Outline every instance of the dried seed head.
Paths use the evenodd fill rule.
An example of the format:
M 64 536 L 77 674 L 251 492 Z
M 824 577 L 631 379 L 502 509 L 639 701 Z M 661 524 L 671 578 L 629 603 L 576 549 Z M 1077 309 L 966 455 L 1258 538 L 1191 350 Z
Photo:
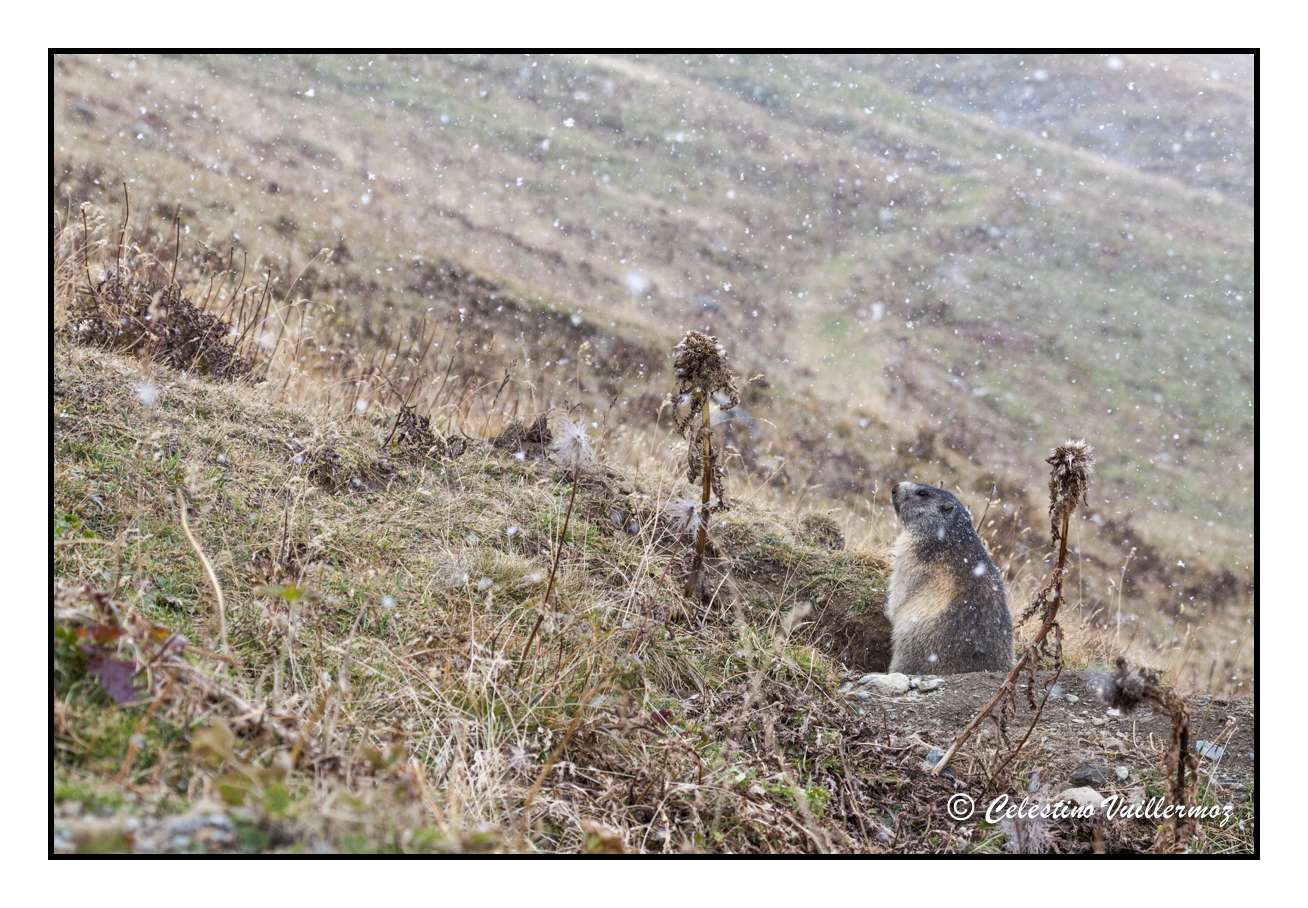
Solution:
M 1123 712 L 1131 712 L 1143 703 L 1150 701 L 1158 701 L 1163 695 L 1164 688 L 1159 673 L 1155 670 L 1143 666 L 1133 667 L 1125 659 L 1118 657 L 1113 675 L 1100 676 L 1096 685 L 1099 696 L 1108 706 L 1119 709 Z
M 1093 452 L 1091 446 L 1083 441 L 1069 441 L 1055 448 L 1046 462 L 1051 465 L 1050 484 L 1050 513 L 1053 539 L 1056 543 L 1060 537 L 1060 526 L 1064 517 L 1068 515 L 1079 505 L 1085 504 L 1088 489 L 1093 470 Z
M 551 445 L 552 455 L 556 462 L 565 467 L 575 470 L 585 470 L 594 464 L 595 456 L 584 427 L 582 423 L 564 419 L 558 434 Z
M 998 827 L 1005 838 L 1005 850 L 1012 854 L 1043 854 L 1048 850 L 1052 842 L 1048 819 L 1038 812 L 1032 813 L 1002 820 Z
M 674 349 L 674 373 L 678 381 L 680 394 L 725 394 L 728 402 L 722 405 L 722 409 L 729 409 L 739 403 L 739 395 L 735 384 L 737 377 L 728 364 L 725 350 L 716 337 L 695 331 L 689 331 Z
M 699 503 L 687 497 L 680 497 L 668 502 L 663 512 L 673 531 L 677 536 L 690 537 L 695 536 L 699 529 L 701 517 Z

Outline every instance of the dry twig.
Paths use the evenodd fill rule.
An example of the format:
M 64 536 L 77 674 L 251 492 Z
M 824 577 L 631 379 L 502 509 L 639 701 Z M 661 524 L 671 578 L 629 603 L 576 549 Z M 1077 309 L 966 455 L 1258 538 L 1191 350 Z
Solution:
M 225 601 L 222 590 L 211 562 L 205 554 L 190 527 L 187 512 L 187 503 L 181 489 L 177 494 L 182 528 L 187 539 L 203 566 L 206 576 L 215 596 L 219 625 L 220 652 L 227 656 L 231 653 L 228 644 L 225 609 Z

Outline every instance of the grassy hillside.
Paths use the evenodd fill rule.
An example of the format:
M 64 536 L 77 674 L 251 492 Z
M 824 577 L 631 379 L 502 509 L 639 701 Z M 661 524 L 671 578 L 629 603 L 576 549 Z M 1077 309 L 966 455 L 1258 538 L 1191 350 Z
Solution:
M 987 823 L 954 824 L 940 814 L 950 792 L 982 790 L 1000 743 L 988 737 L 941 779 L 922 764 L 995 688 L 996 676 L 956 676 L 934 693 L 907 693 L 879 707 L 847 694 L 847 670 L 885 669 L 884 562 L 870 554 L 833 549 L 831 534 L 744 502 L 718 520 L 708 570 L 715 597 L 708 609 L 689 604 L 676 585 L 687 545 L 668 516 L 671 475 L 632 480 L 601 464 L 581 474 L 553 597 L 543 598 L 574 479 L 529 443 L 524 450 L 459 435 L 437 451 L 395 441 L 383 417 L 335 423 L 277 403 L 271 389 L 219 383 L 60 342 L 55 373 L 55 842 L 58 852 L 466 851 L 993 852 L 1019 847 L 1014 830 Z M 1092 736 L 1098 676 L 1070 670 L 1102 656 L 1090 629 L 1068 623 L 1068 666 L 1059 697 L 1007 785 L 1043 777 L 1051 795 L 1088 759 L 1129 766 L 1129 780 L 1109 790 L 1142 797 L 1164 785 L 1156 751 L 1130 742 L 1167 734 L 1166 717 L 1145 715 Z M 1202 826 L 1191 850 L 1244 852 L 1253 846 L 1251 705 L 1199 698 L 1190 704 L 1196 733 L 1222 743 L 1232 756 L 1206 772 L 1205 803 L 1236 805 L 1232 824 Z M 1051 827 L 1042 845 L 1066 852 L 1105 847 L 1084 822 Z M 1113 850 L 1150 849 L 1152 823 L 1114 824 L 1106 844 Z
M 1118 55 L 1036 54 L 922 55 L 882 55 L 858 59 L 855 66 L 912 95 L 1045 138 L 1198 189 L 1212 189 L 1237 203 L 1253 203 L 1254 60 L 1251 55 L 1226 54 Z
M 884 638 L 882 561 L 808 545 L 776 516 L 745 507 L 722 523 L 712 577 L 730 588 L 709 612 L 690 611 L 671 578 L 685 546 L 661 515 L 667 501 L 601 467 L 584 474 L 549 610 L 542 601 L 572 479 L 545 459 L 471 440 L 436 457 L 385 441 L 385 423 L 326 424 L 271 405 L 264 392 L 154 374 L 117 357 L 61 347 L 56 376 L 56 680 L 56 801 L 63 817 L 119 815 L 116 840 L 96 841 L 100 825 L 76 825 L 74 848 L 132 847 L 122 812 L 149 823 L 183 812 L 203 796 L 246 819 L 224 846 L 428 850 L 494 848 L 573 849 L 593 847 L 587 825 L 607 817 L 639 849 L 791 849 L 813 822 L 805 791 L 828 803 L 812 735 L 852 727 L 834 696 L 839 666 L 810 641 L 861 621 Z M 120 627 L 145 671 L 134 683 L 149 704 L 121 709 L 110 702 L 87 646 L 115 640 Z M 186 535 L 189 526 L 220 577 L 226 620 Z M 765 718 L 777 740 L 728 739 L 725 729 Z M 668 838 L 670 817 L 697 808 L 707 821 Z M 864 850 L 849 828 L 822 825 L 832 847 Z M 527 827 L 513 820 L 539 776 L 536 807 Z M 767 790 L 756 805 L 734 793 L 741 780 L 755 780 Z M 620 797 L 632 785 L 654 785 L 659 805 Z M 523 659 L 530 627 L 545 612 L 538 647 Z M 182 661 L 173 662 L 166 647 L 181 638 Z M 565 742 L 568 771 L 551 771 Z M 803 711 L 773 713 L 783 702 Z M 156 389 L 142 404 L 141 383 Z
M 710 322 L 779 384 L 811 386 L 841 411 L 868 407 L 895 421 L 951 428 L 966 459 L 1011 472 L 1061 430 L 1084 431 L 1119 451 L 1113 512 L 1152 534 L 1247 569 L 1251 507 L 1247 482 L 1252 423 L 1252 211 L 1246 200 L 1202 191 L 1149 162 L 1134 168 L 1081 143 L 1097 108 L 1081 109 L 1070 135 L 1053 137 L 1033 112 L 1025 130 L 908 93 L 909 63 L 838 58 L 201 58 L 58 60 L 55 199 L 108 202 L 122 178 L 163 210 L 182 202 L 192 231 L 221 251 L 238 238 L 294 275 L 309 257 L 344 240 L 331 274 L 358 275 L 348 320 L 375 322 L 383 311 L 441 303 L 413 273 L 445 258 L 566 314 L 666 341 L 686 325 Z M 1159 86 L 1151 105 L 1115 127 L 1199 154 L 1188 137 L 1199 122 L 1227 137 L 1244 135 L 1249 96 L 1225 85 L 1197 107 L 1150 61 L 1077 76 L 1095 87 L 1099 106 Z M 1221 145 L 1209 150 L 1215 161 L 1248 174 L 1248 158 Z M 1016 60 L 1004 75 L 1040 87 L 1059 86 L 1060 68 L 1037 84 Z M 966 84 L 987 85 L 960 63 L 949 70 Z

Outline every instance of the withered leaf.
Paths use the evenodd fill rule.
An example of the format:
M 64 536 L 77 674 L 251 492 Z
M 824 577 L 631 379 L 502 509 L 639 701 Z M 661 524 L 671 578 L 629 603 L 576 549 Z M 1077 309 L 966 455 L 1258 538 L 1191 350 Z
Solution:
M 215 718 L 209 725 L 195 732 L 192 738 L 192 752 L 197 758 L 214 766 L 220 766 L 232 757 L 235 743 L 235 735 L 227 725 L 220 719 Z
M 138 669 L 134 662 L 94 655 L 87 662 L 87 672 L 97 680 L 108 696 L 119 705 L 129 703 L 136 699 L 137 691 L 134 681 Z
M 77 628 L 77 635 L 79 640 L 97 645 L 105 645 L 113 642 L 123 635 L 124 631 L 120 626 L 100 623 L 82 626 Z

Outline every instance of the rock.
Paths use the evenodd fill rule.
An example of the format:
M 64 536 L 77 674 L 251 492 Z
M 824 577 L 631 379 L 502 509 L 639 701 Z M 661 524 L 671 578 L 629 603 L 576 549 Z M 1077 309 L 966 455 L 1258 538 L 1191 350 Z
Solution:
M 870 688 L 879 693 L 887 695 L 900 695 L 910 690 L 910 679 L 906 674 L 897 673 L 870 673 L 863 676 L 859 680 L 859 684 L 866 688 Z
M 1116 777 L 1119 782 L 1124 782 L 1128 781 L 1130 774 L 1129 769 L 1125 766 L 1116 766 L 1115 773 Z
M 1203 740 L 1197 740 L 1194 744 L 1195 751 L 1204 759 L 1220 760 L 1224 755 L 1225 751 L 1225 747 L 1219 745 L 1214 742 Z
M 937 746 L 933 746 L 928 753 L 923 762 L 922 769 L 927 771 L 934 770 L 935 766 L 944 758 L 944 750 Z M 941 773 L 941 777 L 952 780 L 956 779 L 952 766 L 948 766 Z
M 940 688 L 944 685 L 944 679 L 937 677 L 923 677 L 910 679 L 910 683 L 912 687 L 921 692 L 928 692 L 936 690 Z
M 1065 701 L 1069 704 L 1075 704 L 1079 702 L 1079 698 L 1076 694 L 1065 694 Z
M 1097 763 L 1083 763 L 1075 768 L 1069 777 L 1072 784 L 1079 787 L 1086 786 L 1093 788 L 1100 787 L 1107 785 L 1110 779 L 1108 766 Z
M 903 674 L 868 673 L 858 677 L 846 680 L 839 688 L 839 692 L 854 699 L 865 700 L 869 699 L 874 695 L 884 696 L 901 694 L 910 689 L 910 679 Z
M 222 810 L 204 806 L 200 806 L 186 814 L 169 818 L 160 823 L 140 832 L 136 839 L 136 850 L 145 853 L 171 852 L 189 849 L 198 843 L 206 849 L 224 850 L 235 841 L 235 827 L 231 819 Z
M 1073 787 L 1060 792 L 1055 798 L 1054 802 L 1070 801 L 1081 807 L 1090 807 L 1098 811 L 1103 805 L 1106 799 L 1092 787 Z

